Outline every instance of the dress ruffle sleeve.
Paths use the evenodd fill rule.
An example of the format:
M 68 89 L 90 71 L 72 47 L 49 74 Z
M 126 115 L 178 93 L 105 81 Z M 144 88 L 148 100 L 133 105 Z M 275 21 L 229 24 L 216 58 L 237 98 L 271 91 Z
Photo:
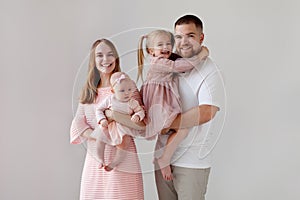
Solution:
M 85 141 L 87 139 L 81 136 L 81 134 L 87 129 L 91 127 L 88 125 L 84 111 L 84 104 L 79 103 L 77 110 L 77 111 L 71 125 L 70 132 L 70 143 L 73 144 L 79 144 Z

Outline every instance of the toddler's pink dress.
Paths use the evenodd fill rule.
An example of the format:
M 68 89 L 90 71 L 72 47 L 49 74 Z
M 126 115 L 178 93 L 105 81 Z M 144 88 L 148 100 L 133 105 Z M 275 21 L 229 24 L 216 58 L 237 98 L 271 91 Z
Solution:
M 145 112 L 141 105 L 140 105 L 138 101 L 132 98 L 127 102 L 122 102 L 116 99 L 114 94 L 112 94 L 103 101 L 98 105 L 96 107 L 96 118 L 98 123 L 101 120 L 106 118 L 104 114 L 105 109 L 110 109 L 118 112 L 121 113 L 129 115 L 135 115 L 139 116 L 140 120 L 143 120 L 145 116 Z M 122 143 L 123 137 L 125 135 L 129 135 L 134 137 L 136 136 L 140 136 L 141 132 L 123 125 L 117 122 L 113 121 L 113 122 L 109 123 L 108 127 L 106 128 L 99 126 L 96 131 L 100 140 L 106 143 L 107 144 L 113 145 L 117 145 Z
M 188 71 L 192 69 L 200 60 L 197 58 L 187 60 L 183 58 L 178 58 L 174 61 L 169 59 L 157 57 L 151 57 L 149 70 L 147 74 L 146 79 L 141 88 L 141 93 L 146 112 L 147 113 L 145 121 L 147 125 L 145 134 L 147 138 L 153 139 L 153 136 L 158 135 L 163 128 L 168 128 L 179 113 L 181 113 L 181 103 L 178 88 L 178 78 L 176 74 L 177 73 Z
M 99 102 L 103 101 L 107 96 L 111 95 L 111 88 L 98 88 L 98 95 L 95 104 L 83 104 L 79 103 L 77 111 L 72 122 L 70 133 L 70 142 L 73 144 L 80 144 L 86 141 L 87 145 L 87 151 L 82 174 L 80 192 L 80 200 L 112 199 L 138 199 L 136 200 L 144 199 L 143 188 L 143 184 L 141 170 L 135 144 L 133 138 L 131 141 L 128 150 L 131 153 L 127 153 L 124 161 L 117 166 L 114 170 L 108 172 L 103 169 L 99 169 L 99 164 L 96 158 L 96 144 L 95 140 L 87 140 L 80 135 L 87 129 L 94 129 L 98 125 L 96 121 L 95 110 L 95 105 Z M 116 151 L 116 147 L 107 145 L 105 149 L 105 163 L 109 163 L 113 160 Z

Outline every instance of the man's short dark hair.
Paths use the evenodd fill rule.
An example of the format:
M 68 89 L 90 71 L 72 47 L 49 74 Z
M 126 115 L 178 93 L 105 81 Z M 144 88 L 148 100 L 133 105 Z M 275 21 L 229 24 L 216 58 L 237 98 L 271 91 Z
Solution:
M 176 20 L 178 21 L 175 22 L 174 29 L 177 25 L 188 24 L 194 23 L 196 26 L 196 27 L 201 29 L 201 33 L 203 30 L 203 24 L 201 20 L 197 16 L 193 15 L 185 15 L 183 16 Z

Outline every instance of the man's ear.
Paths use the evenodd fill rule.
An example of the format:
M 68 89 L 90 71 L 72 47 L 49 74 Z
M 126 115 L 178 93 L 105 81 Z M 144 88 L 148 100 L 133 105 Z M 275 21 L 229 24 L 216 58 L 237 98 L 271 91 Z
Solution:
M 115 93 L 113 88 L 111 88 L 111 92 L 114 93 Z
M 204 40 L 204 33 L 201 33 L 200 38 L 200 44 L 202 44 Z

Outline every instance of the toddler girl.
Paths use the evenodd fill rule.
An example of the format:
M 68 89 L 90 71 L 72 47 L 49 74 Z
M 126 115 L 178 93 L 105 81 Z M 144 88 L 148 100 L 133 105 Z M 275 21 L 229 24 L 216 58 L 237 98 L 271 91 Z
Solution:
M 178 89 L 178 79 L 176 73 L 185 72 L 190 70 L 208 56 L 208 48 L 199 46 L 199 54 L 188 60 L 182 58 L 178 55 L 172 53 L 174 42 L 174 37 L 172 33 L 164 30 L 155 30 L 140 39 L 138 54 L 138 80 L 142 75 L 144 62 L 143 41 L 146 40 L 146 50 L 150 57 L 150 67 L 146 77 L 146 81 L 142 84 L 141 92 L 143 101 L 147 115 L 145 121 L 147 125 L 146 130 L 146 137 L 151 138 L 160 133 L 162 129 L 168 128 L 179 113 L 181 113 L 181 104 Z M 157 161 L 161 169 L 163 177 L 167 180 L 172 180 L 172 175 L 170 165 L 171 158 L 177 146 L 186 136 L 188 132 L 188 129 L 180 129 L 178 130 L 169 130 L 168 132 L 170 135 L 162 156 Z

